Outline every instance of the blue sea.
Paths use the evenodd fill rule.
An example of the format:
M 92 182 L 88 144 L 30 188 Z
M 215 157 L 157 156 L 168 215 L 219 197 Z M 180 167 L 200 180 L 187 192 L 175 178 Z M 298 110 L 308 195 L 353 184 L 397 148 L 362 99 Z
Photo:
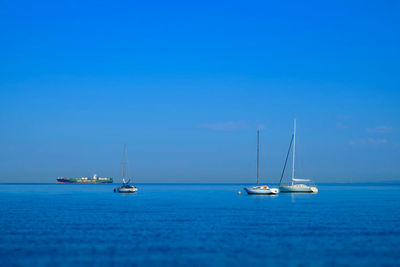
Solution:
M 400 266 L 400 185 L 319 185 L 319 194 L 280 194 L 276 196 L 249 196 L 242 191 L 242 185 L 232 184 L 217 185 L 213 184 L 141 184 L 137 194 L 124 194 L 112 193 L 115 185 L 37 184 L 0 184 L 0 265 L 5 266 L 67 266 L 76 265 L 109 266 L 125 265 L 150 266 L 327 266 L 335 265 L 352 266 L 383 265 Z

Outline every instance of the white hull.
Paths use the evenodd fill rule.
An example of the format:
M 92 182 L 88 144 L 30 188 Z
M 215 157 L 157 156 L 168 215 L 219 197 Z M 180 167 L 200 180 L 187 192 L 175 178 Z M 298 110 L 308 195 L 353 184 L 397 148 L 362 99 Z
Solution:
M 302 184 L 295 184 L 293 185 L 280 186 L 279 188 L 280 192 L 295 193 L 317 193 L 318 191 L 317 187 L 313 186 L 309 186 Z
M 255 187 L 244 188 L 244 189 L 248 194 L 263 195 L 274 195 L 279 193 L 279 189 L 277 188 L 270 188 L 267 186 L 253 186 Z
M 134 193 L 138 191 L 138 188 L 134 187 L 123 187 L 122 186 L 118 187 L 115 191 L 116 191 L 120 193 Z

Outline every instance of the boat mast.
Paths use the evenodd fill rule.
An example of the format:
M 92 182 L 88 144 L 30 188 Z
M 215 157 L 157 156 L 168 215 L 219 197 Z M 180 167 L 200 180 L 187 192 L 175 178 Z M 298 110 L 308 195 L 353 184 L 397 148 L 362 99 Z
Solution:
M 257 185 L 259 185 L 259 129 L 257 132 Z
M 282 177 L 283 178 L 287 163 L 291 148 L 293 142 L 293 138 L 295 136 L 292 134 L 290 143 L 288 151 L 286 157 L 284 165 L 280 179 L 279 186 L 281 186 L 282 181 Z
M 292 168 L 292 184 L 293 186 L 295 175 L 295 153 L 296 137 L 296 119 L 294 119 L 294 125 L 293 142 L 293 151 Z
M 123 182 L 125 183 L 126 166 L 126 144 L 124 145 L 123 160 Z

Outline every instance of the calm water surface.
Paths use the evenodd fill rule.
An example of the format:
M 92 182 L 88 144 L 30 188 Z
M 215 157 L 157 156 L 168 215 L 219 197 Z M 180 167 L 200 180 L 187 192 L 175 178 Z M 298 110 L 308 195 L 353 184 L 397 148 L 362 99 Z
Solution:
M 394 265 L 400 265 L 400 186 L 374 185 L 348 185 L 344 186 L 332 185 L 319 186 L 320 192 L 316 194 L 281 194 L 277 196 L 259 196 L 237 195 L 238 190 L 243 191 L 241 185 L 139 185 L 139 193 L 126 195 L 111 192 L 115 185 L 22 184 L 0 184 L 0 261 L 2 266 L 25 265 L 156 265 L 224 266 L 283 265 Z

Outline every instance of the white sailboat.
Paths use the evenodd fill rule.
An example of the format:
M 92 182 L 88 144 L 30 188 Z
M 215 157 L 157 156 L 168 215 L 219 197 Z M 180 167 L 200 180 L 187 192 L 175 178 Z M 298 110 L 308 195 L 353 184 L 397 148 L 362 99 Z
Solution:
M 276 194 L 280 193 L 279 192 L 278 188 L 271 188 L 266 185 L 259 185 L 259 129 L 257 132 L 257 185 L 253 187 L 245 187 L 244 190 L 250 195 L 268 195 L 272 194 L 272 195 Z
M 130 179 L 128 179 L 126 180 L 126 145 L 124 147 L 123 166 L 123 184 L 114 189 L 114 192 L 123 193 L 134 193 L 138 191 L 138 188 L 135 186 L 129 185 Z
M 299 179 L 295 178 L 295 156 L 296 134 L 296 118 L 294 121 L 294 130 L 285 162 L 280 181 L 279 190 L 284 193 L 317 193 L 318 189 L 315 185 L 311 185 L 312 181 L 309 179 Z M 282 180 L 286 166 L 286 165 L 292 144 L 293 141 L 292 164 L 292 172 L 291 183 L 286 185 L 282 185 Z

